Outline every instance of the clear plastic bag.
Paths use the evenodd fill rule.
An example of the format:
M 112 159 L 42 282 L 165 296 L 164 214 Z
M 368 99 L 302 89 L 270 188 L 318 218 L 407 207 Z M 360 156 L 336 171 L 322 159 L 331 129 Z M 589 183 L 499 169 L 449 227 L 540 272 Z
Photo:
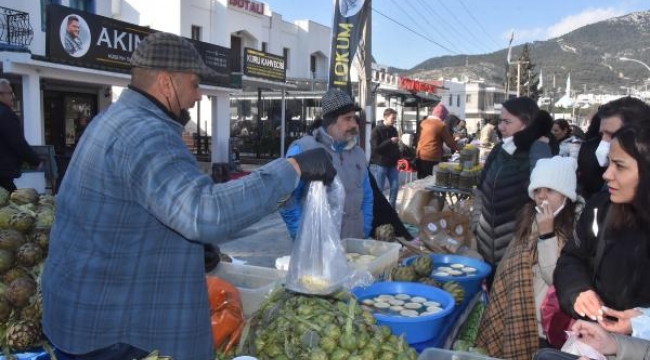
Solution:
M 607 360 L 607 358 L 598 351 L 591 346 L 587 344 L 580 340 L 578 333 L 573 331 L 566 331 L 567 335 L 567 339 L 562 347 L 561 351 L 572 354 L 578 356 L 582 356 L 586 357 L 590 359 L 603 360 Z
M 304 201 L 301 222 L 293 248 L 285 285 L 287 289 L 300 293 L 318 295 L 329 295 L 337 291 L 347 283 L 352 272 L 347 262 L 340 238 L 340 233 L 345 195 L 343 185 L 338 177 L 327 187 L 321 182 L 310 182 L 307 195 Z

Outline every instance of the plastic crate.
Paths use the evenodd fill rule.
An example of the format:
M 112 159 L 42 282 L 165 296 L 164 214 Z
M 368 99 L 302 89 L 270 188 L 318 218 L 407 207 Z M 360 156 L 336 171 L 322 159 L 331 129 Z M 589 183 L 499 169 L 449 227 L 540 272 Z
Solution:
M 490 357 L 483 355 L 465 352 L 447 350 L 435 348 L 428 348 L 423 351 L 418 358 L 418 360 L 499 360 L 499 359 Z
M 354 262 L 349 263 L 354 269 L 363 270 L 367 270 L 373 274 L 376 278 L 380 279 L 384 278 L 384 272 L 389 270 L 397 264 L 401 247 L 401 244 L 372 240 L 362 239 L 346 238 L 341 241 L 346 253 L 358 253 L 364 255 L 372 255 L 377 257 L 373 261 L 364 263 Z
M 273 290 L 277 286 L 285 282 L 286 273 L 275 269 L 246 265 L 221 262 L 216 269 L 209 273 L 208 276 L 216 276 L 229 282 L 239 290 L 241 300 L 244 313 L 247 318 L 251 316 L 254 312 L 258 310 L 265 299 Z

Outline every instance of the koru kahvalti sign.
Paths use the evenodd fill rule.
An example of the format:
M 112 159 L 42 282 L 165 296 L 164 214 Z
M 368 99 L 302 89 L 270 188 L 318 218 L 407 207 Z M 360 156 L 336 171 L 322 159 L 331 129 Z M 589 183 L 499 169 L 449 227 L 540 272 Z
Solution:
M 132 24 L 58 5 L 48 5 L 46 56 L 50 61 L 89 68 L 120 72 L 130 72 L 130 61 L 133 51 L 146 36 L 157 31 L 153 29 Z M 203 83 L 229 86 L 231 82 L 230 77 L 230 49 L 225 47 L 194 40 L 188 39 L 196 48 L 207 65 L 218 73 L 217 77 L 202 79 Z
M 249 48 L 245 48 L 244 67 L 244 74 L 251 77 L 260 78 L 273 81 L 282 82 L 286 82 L 286 59 L 282 56 L 272 54 Z

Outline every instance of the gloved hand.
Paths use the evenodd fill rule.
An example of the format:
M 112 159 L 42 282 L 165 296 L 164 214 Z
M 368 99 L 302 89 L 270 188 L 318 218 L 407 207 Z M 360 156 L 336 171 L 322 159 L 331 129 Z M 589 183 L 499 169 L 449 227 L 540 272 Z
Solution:
M 297 163 L 301 173 L 301 179 L 305 181 L 323 181 L 325 185 L 329 185 L 334 179 L 336 175 L 336 170 L 333 165 L 331 155 L 324 149 L 319 147 L 291 156 Z

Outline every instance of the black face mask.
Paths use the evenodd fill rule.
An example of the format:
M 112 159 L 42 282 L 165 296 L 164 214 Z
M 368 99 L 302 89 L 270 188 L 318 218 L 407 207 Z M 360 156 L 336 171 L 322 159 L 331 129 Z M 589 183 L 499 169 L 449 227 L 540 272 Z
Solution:
M 174 115 L 175 120 L 176 120 L 183 126 L 185 126 L 191 119 L 191 117 L 188 110 L 182 108 L 181 107 L 180 101 L 178 97 L 178 93 L 175 86 L 173 81 L 172 81 L 170 77 L 170 81 L 174 90 L 174 94 L 179 108 L 181 108 L 178 115 L 174 114 L 171 110 L 172 108 L 168 98 L 167 101 L 168 105 L 170 114 Z
M 178 116 L 178 120 L 184 127 L 191 119 L 191 117 L 189 111 L 186 109 L 181 109 L 179 117 Z

